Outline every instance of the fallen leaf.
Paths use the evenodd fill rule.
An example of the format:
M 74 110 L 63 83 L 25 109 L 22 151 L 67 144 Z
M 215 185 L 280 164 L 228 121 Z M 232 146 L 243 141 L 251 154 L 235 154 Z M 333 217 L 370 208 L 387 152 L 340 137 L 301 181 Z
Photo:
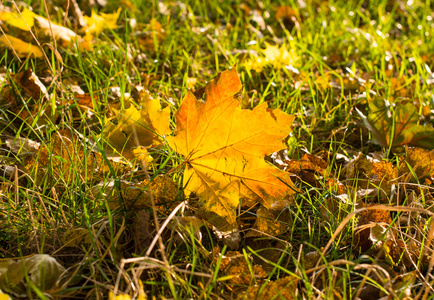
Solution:
M 37 16 L 37 15 L 25 7 L 21 13 L 20 13 L 4 10 L 0 12 L 0 20 L 11 26 L 13 26 L 22 30 L 27 31 L 28 31 L 33 27 L 34 23 L 34 17 Z M 3 5 L 2 8 L 4 9 Z
M 276 69 L 281 69 L 287 66 L 295 68 L 294 67 L 298 65 L 299 58 L 294 49 L 287 49 L 287 46 L 283 45 L 279 47 L 279 45 L 273 46 L 265 42 L 266 48 L 260 51 L 260 55 L 246 61 L 244 65 L 248 70 L 252 69 L 258 72 L 262 72 L 265 66 L 271 66 Z
M 138 42 L 142 49 L 146 51 L 155 51 L 156 47 L 156 43 L 155 42 L 158 44 L 162 42 L 166 36 L 165 31 L 160 23 L 155 19 L 151 19 L 151 20 L 148 26 L 150 30 L 148 31 L 142 32 L 141 34 L 137 36 Z
M 318 181 L 317 176 L 325 176 L 328 165 L 324 160 L 316 156 L 307 153 L 300 159 L 285 160 L 283 165 L 282 165 L 285 171 L 291 174 L 294 174 L 298 176 L 304 181 L 314 186 L 320 186 Z
M 57 40 L 61 41 L 62 46 L 66 46 L 70 45 L 74 42 L 81 43 L 81 37 L 71 30 L 61 25 L 56 24 L 43 17 L 36 14 L 26 8 L 25 7 L 21 13 L 16 13 L 8 11 L 4 11 L 0 12 L 0 19 L 8 24 L 8 25 L 13 26 L 22 30 L 29 31 L 35 28 L 31 28 L 35 26 L 37 30 L 36 34 L 40 33 L 45 36 L 52 37 Z M 14 45 L 14 49 L 18 52 L 16 47 Z M 38 47 L 32 46 L 38 49 Z M 15 44 L 17 43 L 15 40 Z
M 289 134 L 294 117 L 286 114 L 279 109 L 272 110 L 268 108 L 266 103 L 258 106 L 251 110 L 241 109 L 240 104 L 236 97 L 242 87 L 236 70 L 232 69 L 221 73 L 207 85 L 205 91 L 206 103 L 199 102 L 192 93 L 188 92 L 183 101 L 176 115 L 177 130 L 175 137 L 166 137 L 171 148 L 184 157 L 185 161 L 184 180 L 185 192 L 189 195 L 194 192 L 205 202 L 205 209 L 213 212 L 226 219 L 229 224 L 236 224 L 236 216 L 235 209 L 238 205 L 241 197 L 259 201 L 266 207 L 270 207 L 273 202 L 281 200 L 294 192 L 292 183 L 289 174 L 271 165 L 264 160 L 265 155 L 282 149 L 286 147 L 283 140 Z
M 92 243 L 92 238 L 88 229 L 84 228 L 76 227 L 78 228 L 72 228 L 63 233 L 63 234 L 60 239 L 64 247 L 80 247 L 85 244 L 89 245 L 90 244 Z
M 261 286 L 257 285 L 249 287 L 246 293 L 239 296 L 238 299 L 244 299 L 248 300 L 252 299 L 285 299 L 289 300 L 293 299 L 297 299 L 297 293 L 299 278 L 292 276 L 287 276 L 267 283 L 263 290 Z
M 111 180 L 107 182 L 102 182 L 96 185 L 91 188 L 92 196 L 95 199 L 100 199 L 106 201 L 109 208 L 114 209 L 121 207 L 128 209 L 140 209 L 152 206 L 151 205 L 151 197 L 154 197 L 155 204 L 159 206 L 163 206 L 173 207 L 178 190 L 173 180 L 166 176 L 160 175 L 153 179 L 153 181 L 149 183 L 149 179 L 139 183 L 137 183 L 119 180 Z
M 36 254 L 29 257 L 25 257 L 16 261 L 10 260 L 7 269 L 0 269 L 5 272 L 0 274 L 0 284 L 3 289 L 14 294 L 16 297 L 27 297 L 27 287 L 26 274 L 31 282 L 39 289 L 43 291 L 47 291 L 54 288 L 65 268 L 58 263 L 56 259 L 46 254 Z
M 0 300 L 12 300 L 12 299 L 8 294 L 2 293 L 4 292 L 0 290 Z
M 369 114 L 366 116 L 356 108 L 358 113 L 362 119 L 365 126 L 372 134 L 372 141 L 377 144 L 383 147 L 396 147 L 406 145 L 431 149 L 434 147 L 434 128 L 429 125 L 419 125 L 420 116 L 416 107 L 412 102 L 405 103 L 403 102 L 391 103 L 378 97 L 369 102 Z
M 131 297 L 129 295 L 125 294 L 120 294 L 115 296 L 113 292 L 111 291 L 109 291 L 108 299 L 111 300 L 131 300 Z
M 151 242 L 152 236 L 149 231 L 150 215 L 147 211 L 143 210 L 139 210 L 134 216 L 132 221 L 132 225 L 131 225 L 134 242 L 135 248 L 135 253 L 139 255 L 143 254 L 144 252 L 149 246 Z
M 356 252 L 361 251 L 361 253 L 367 252 L 374 244 L 378 242 L 381 237 L 385 238 L 385 229 L 392 221 L 390 216 L 390 212 L 386 210 L 366 210 L 360 213 L 360 217 L 358 223 L 358 229 L 355 230 L 355 234 L 353 242 L 353 247 L 354 245 Z M 382 245 L 380 244 L 378 248 Z
M 409 173 L 411 168 L 414 173 L 417 177 L 419 179 L 426 177 L 433 177 L 434 165 L 434 153 L 432 150 L 428 150 L 420 148 L 413 148 L 405 147 L 406 154 L 405 159 L 401 159 L 400 164 L 400 173 L 403 174 Z M 413 178 L 413 176 L 410 177 Z
M 257 217 L 255 223 L 253 227 L 254 230 L 250 230 L 245 236 L 245 238 L 250 237 L 258 237 L 271 236 L 275 237 L 281 235 L 286 231 L 290 229 L 290 224 L 292 224 L 292 217 L 288 209 L 280 210 L 274 210 L 261 207 L 257 212 Z
M 82 38 L 73 31 L 61 25 L 56 24 L 43 17 L 35 15 L 34 20 L 35 18 L 35 24 L 39 32 L 45 36 L 52 37 L 57 40 L 60 41 L 62 46 L 65 47 L 72 45 L 76 43 L 80 44 L 82 42 Z
M 170 107 L 166 107 L 165 109 L 161 109 L 160 101 L 151 97 L 148 92 L 144 92 L 141 97 L 141 106 L 140 110 L 136 109 L 132 104 L 126 109 L 120 112 L 116 120 L 117 126 L 112 122 L 107 123 L 102 133 L 105 143 L 105 150 L 113 150 L 114 154 L 121 155 L 128 159 L 133 159 L 135 155 L 133 150 L 139 146 L 147 147 L 159 145 L 162 141 L 159 135 L 165 135 L 171 132 L 169 127 Z
M 7 48 L 15 50 L 15 51 L 19 57 L 23 57 L 24 58 L 28 56 L 32 57 L 33 58 L 42 58 L 43 54 L 39 47 L 28 43 L 7 34 L 3 34 L 5 35 L 0 36 L 0 43 L 7 47 Z
M 221 261 L 220 267 L 220 271 L 227 277 L 227 287 L 233 290 L 238 291 L 249 286 L 257 280 L 255 279 L 260 279 L 265 278 L 267 274 L 260 265 L 253 265 L 253 263 L 247 261 L 244 255 L 237 251 L 229 251 L 223 257 Z M 249 264 L 252 266 L 250 270 Z
M 87 25 L 85 29 L 87 35 L 94 35 L 98 36 L 105 28 L 112 29 L 117 29 L 117 21 L 119 17 L 120 13 L 122 9 L 120 6 L 117 11 L 113 13 L 109 14 L 101 13 L 98 14 L 95 10 L 92 10 L 91 17 L 85 16 L 84 15 L 84 19 Z
M 171 221 L 170 228 L 174 231 L 178 233 L 179 239 L 185 242 L 191 242 L 191 234 L 202 244 L 202 235 L 201 230 L 200 232 L 201 227 L 205 225 L 204 221 L 194 216 L 187 216 L 183 217 L 179 216 L 175 216 Z
M 31 176 L 34 180 L 36 184 L 41 185 L 45 182 L 51 185 L 59 181 L 65 184 L 69 184 L 73 179 L 77 179 L 77 175 L 82 181 L 93 180 L 97 179 L 99 175 L 109 170 L 108 166 L 104 163 L 101 155 L 86 149 L 78 137 L 73 133 L 68 130 L 61 130 L 55 133 L 50 144 L 46 145 L 41 145 L 38 152 L 28 157 L 24 160 L 26 170 L 30 171 Z

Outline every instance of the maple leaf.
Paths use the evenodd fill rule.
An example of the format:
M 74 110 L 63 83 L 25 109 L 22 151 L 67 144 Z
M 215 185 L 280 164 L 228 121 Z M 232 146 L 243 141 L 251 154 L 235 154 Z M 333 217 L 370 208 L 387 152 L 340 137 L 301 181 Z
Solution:
M 191 92 L 187 93 L 176 115 L 177 132 L 175 136 L 166 138 L 170 147 L 185 158 L 184 184 L 188 195 L 193 192 L 206 201 L 204 208 L 225 218 L 231 224 L 235 224 L 235 209 L 239 203 L 241 197 L 259 201 L 266 207 L 294 192 L 292 183 L 287 172 L 282 171 L 264 161 L 264 156 L 273 152 L 286 148 L 283 139 L 289 134 L 294 117 L 286 114 L 279 109 L 270 110 L 265 102 L 252 110 L 242 109 L 235 95 L 239 93 L 242 86 L 235 68 L 221 73 L 205 87 L 206 103 L 198 101 Z
M 376 97 L 373 101 L 369 102 L 369 108 L 370 112 L 368 116 L 364 116 L 358 109 L 357 111 L 361 117 L 366 128 L 372 132 L 372 141 L 384 147 L 395 147 L 408 145 L 425 148 L 433 148 L 434 144 L 434 128 L 431 126 L 426 126 L 418 124 L 419 118 L 420 117 L 416 107 L 413 103 L 396 103 L 392 105 L 385 100 Z

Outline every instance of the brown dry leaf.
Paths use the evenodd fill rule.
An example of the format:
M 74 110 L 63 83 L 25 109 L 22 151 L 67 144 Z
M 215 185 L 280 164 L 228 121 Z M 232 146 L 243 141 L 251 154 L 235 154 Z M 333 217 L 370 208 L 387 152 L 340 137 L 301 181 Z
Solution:
M 177 232 L 181 240 L 186 241 L 191 241 L 191 236 L 192 234 L 201 244 L 202 240 L 202 234 L 200 230 L 202 226 L 206 223 L 202 220 L 193 216 L 187 216 L 183 217 L 177 216 L 173 218 L 170 226 L 173 231 Z
M 207 99 L 205 103 L 199 102 L 190 91 L 185 97 L 176 115 L 177 130 L 176 136 L 167 138 L 170 147 L 185 158 L 184 185 L 188 197 L 191 193 L 197 194 L 205 203 L 204 208 L 222 217 L 230 224 L 236 228 L 236 213 L 235 209 L 238 205 L 241 197 L 255 201 L 260 201 L 264 206 L 269 208 L 274 202 L 282 200 L 295 192 L 289 174 L 267 163 L 264 159 L 266 155 L 285 148 L 284 139 L 291 130 L 291 125 L 294 117 L 283 113 L 280 109 L 272 110 L 268 108 L 266 103 L 256 107 L 252 110 L 241 109 L 240 104 L 236 97 L 242 87 L 236 70 L 232 69 L 221 73 L 206 86 L 205 94 Z
M 11 76 L 12 82 L 8 85 L 13 92 L 11 92 L 15 95 L 10 97 L 10 104 L 12 111 L 19 111 L 22 107 L 21 98 L 32 98 L 33 102 L 38 101 L 45 95 L 45 100 L 48 100 L 46 93 L 47 89 L 30 67 L 24 71 Z M 30 106 L 32 102 L 26 104 Z
M 389 211 L 385 210 L 366 210 L 362 212 L 361 211 L 358 223 L 358 229 L 356 228 L 354 236 L 353 243 L 354 249 L 358 252 L 364 253 L 368 251 L 380 237 L 384 234 L 384 230 L 392 221 Z
M 133 236 L 135 248 L 135 254 L 141 255 L 149 246 L 151 242 L 152 236 L 149 231 L 150 215 L 147 211 L 143 210 L 139 210 L 135 215 L 132 221 L 132 225 L 131 225 Z
M 412 299 L 412 290 L 415 285 L 416 280 L 418 277 L 418 271 L 413 271 L 408 273 L 398 275 L 385 285 L 384 288 L 387 290 L 392 290 L 395 294 L 395 295 L 399 296 L 399 299 L 404 299 L 408 300 Z M 390 299 L 391 295 L 386 295 L 382 289 L 379 296 L 383 296 L 379 300 L 386 300 Z
M 399 176 L 399 170 L 390 162 L 383 161 L 375 162 L 368 160 L 361 152 L 357 157 L 349 162 L 342 171 L 342 173 L 351 185 L 357 184 L 357 188 L 364 189 L 367 196 L 374 188 L 376 194 L 378 194 L 378 190 L 380 190 L 379 196 L 382 201 L 388 200 L 388 198 L 391 194 L 393 185 L 397 183 L 396 181 Z M 359 196 L 363 196 L 361 192 Z
M 27 70 L 11 76 L 12 82 L 6 87 L 5 96 L 9 101 L 10 110 L 19 116 L 20 119 L 31 124 L 35 124 L 42 126 L 55 123 L 58 113 L 56 109 L 53 110 L 50 99 L 52 97 L 47 93 L 47 89 L 30 67 Z M 23 99 L 27 99 L 25 105 L 23 105 Z
M 89 229 L 77 227 L 78 228 L 73 228 L 68 230 L 64 232 L 60 239 L 64 247 L 81 247 L 81 245 L 86 244 L 88 245 L 92 243 L 92 240 L 89 231 Z
M 245 294 L 239 295 L 238 299 L 254 300 L 255 299 L 287 299 L 285 300 L 297 299 L 297 293 L 299 278 L 292 276 L 286 276 L 288 277 L 281 278 L 275 281 L 269 282 L 261 292 L 262 293 L 258 294 L 262 287 L 257 285 L 249 287 Z
M 159 175 L 150 184 L 148 179 L 140 183 L 129 182 L 125 181 L 114 180 L 96 185 L 91 189 L 92 193 L 94 199 L 102 199 L 107 202 L 109 209 L 115 209 L 121 207 L 128 209 L 142 209 L 151 206 L 151 197 L 153 197 L 156 205 L 160 206 L 169 204 L 169 207 L 173 207 L 178 190 L 172 179 L 164 175 Z
M 173 209 L 180 203 L 176 199 L 179 193 L 178 188 L 173 179 L 166 175 L 159 175 L 154 178 L 150 184 L 149 183 L 150 190 L 154 195 L 154 200 L 156 205 L 161 206 L 165 206 L 169 210 Z
M 150 30 L 141 34 L 142 35 L 138 36 L 138 41 L 142 49 L 148 51 L 155 51 L 157 45 L 154 43 L 160 44 L 164 40 L 166 35 L 164 30 L 162 26 L 157 20 L 153 19 L 151 19 L 149 26 L 148 26 Z
M 140 110 L 136 109 L 132 104 L 118 115 L 116 126 L 113 122 L 109 122 L 104 128 L 102 135 L 105 141 L 105 146 L 106 150 L 111 150 L 116 154 L 121 155 L 129 160 L 135 157 L 133 151 L 135 147 L 140 146 L 146 147 L 155 146 L 162 142 L 160 136 L 172 133 L 169 127 L 170 107 L 166 107 L 165 109 L 161 109 L 160 101 L 151 97 L 148 92 L 143 92 L 141 96 Z
M 399 171 L 391 162 L 382 161 L 373 163 L 373 168 L 371 176 L 371 181 L 377 185 L 382 192 L 380 195 L 380 199 L 387 200 L 391 194 L 393 185 L 397 184 L 397 180 Z
M 261 207 L 257 212 L 257 217 L 253 229 L 255 230 L 251 230 L 246 234 L 245 238 L 252 237 L 256 237 L 271 236 L 275 237 L 281 235 L 290 228 L 290 224 L 292 224 L 292 215 L 288 209 L 280 210 L 274 210 Z
M 401 158 L 400 163 L 400 174 L 408 174 L 410 171 L 409 166 L 413 170 L 418 179 L 426 177 L 433 177 L 434 165 L 434 151 L 427 150 L 420 148 L 415 148 L 405 147 L 406 155 L 405 159 Z M 415 176 L 411 176 L 412 179 Z
M 51 185 L 59 181 L 65 184 L 69 184 L 74 178 L 84 182 L 98 178 L 99 174 L 108 171 L 108 167 L 104 163 L 101 155 L 85 149 L 82 143 L 76 135 L 68 130 L 60 130 L 54 134 L 52 141 L 47 145 L 42 145 L 37 153 L 25 159 L 25 168 L 30 171 L 31 176 L 39 186 L 45 181 Z M 51 174 L 55 177 L 46 177 Z M 75 178 L 76 175 L 80 178 Z
M 249 265 L 244 256 L 244 255 L 237 251 L 229 251 L 223 256 L 220 267 L 221 272 L 230 277 L 227 281 L 227 287 L 234 292 L 252 285 L 255 281 L 255 277 L 257 279 L 262 279 L 266 277 L 267 273 L 263 270 L 261 266 L 257 265 L 252 265 L 253 277 L 250 270 Z
M 317 181 L 316 175 L 325 176 L 328 165 L 322 158 L 306 153 L 300 160 L 294 159 L 285 161 L 286 166 L 284 168 L 285 171 L 291 174 L 295 174 L 299 176 L 302 180 L 314 186 L 319 186 L 318 179 Z

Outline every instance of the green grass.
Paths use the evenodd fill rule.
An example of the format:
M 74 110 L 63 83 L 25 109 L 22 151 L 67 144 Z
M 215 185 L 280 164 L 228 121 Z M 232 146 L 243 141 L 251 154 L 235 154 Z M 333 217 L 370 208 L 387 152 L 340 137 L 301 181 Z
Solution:
M 432 206 L 431 185 L 416 178 L 414 170 L 408 181 L 396 179 L 401 205 L 417 206 L 422 213 L 392 212 L 392 233 L 406 244 L 413 240 L 419 254 L 418 261 L 404 263 L 404 255 L 394 263 L 383 249 L 362 254 L 354 243 L 360 211 L 341 228 L 342 221 L 364 203 L 397 205 L 397 197 L 388 195 L 387 199 L 356 195 L 364 186 L 367 170 L 359 167 L 352 178 L 346 178 L 344 166 L 360 152 L 366 155 L 383 154 L 383 160 L 398 165 L 406 150 L 383 148 L 370 142 L 371 134 L 364 126 L 355 108 L 367 114 L 369 101 L 377 97 L 393 102 L 408 101 L 416 103 L 422 116 L 420 125 L 432 126 L 432 80 L 434 40 L 433 3 L 429 1 L 415 1 L 411 5 L 404 1 L 306 1 L 306 7 L 301 7 L 298 1 L 283 2 L 293 8 L 293 18 L 279 20 L 274 17 L 279 6 L 272 1 L 214 1 L 156 2 L 136 0 L 123 2 L 117 29 L 103 31 L 94 41 L 92 51 L 58 47 L 57 54 L 44 46 L 52 70 L 45 59 L 19 61 L 10 50 L 5 50 L 1 62 L 0 119 L 0 257 L 6 259 L 40 253 L 50 254 L 66 268 L 61 286 L 48 292 L 53 298 L 107 299 L 109 290 L 139 298 L 140 280 L 148 297 L 175 299 L 231 299 L 241 295 L 249 285 L 258 285 L 260 291 L 265 293 L 266 285 L 288 276 L 300 279 L 294 297 L 302 299 L 351 299 L 369 284 L 381 290 L 381 296 L 404 297 L 395 283 L 397 276 L 414 271 L 418 276 L 407 297 L 420 298 L 425 291 L 424 282 L 429 260 L 421 254 L 422 244 L 431 241 L 431 216 L 428 211 Z M 138 102 L 137 85 L 142 87 L 172 110 L 171 127 L 176 127 L 173 116 L 187 92 L 187 78 L 197 78 L 196 92 L 221 71 L 236 66 L 244 87 L 242 94 L 243 107 L 251 109 L 263 101 L 296 117 L 286 153 L 291 160 L 299 160 L 307 153 L 323 157 L 327 164 L 323 174 L 306 169 L 293 178 L 300 191 L 276 217 L 288 227 L 282 234 L 257 238 L 245 237 L 255 222 L 259 206 L 249 209 L 239 206 L 241 242 L 232 250 L 206 224 L 198 229 L 193 225 L 179 226 L 169 225 L 157 235 L 158 230 L 179 203 L 188 200 L 188 205 L 176 213 L 176 217 L 196 215 L 198 198 L 186 199 L 183 193 L 181 159 L 166 143 L 149 151 L 153 159 L 147 170 L 138 160 L 126 165 L 111 163 L 103 150 L 102 140 L 97 140 L 107 123 L 130 100 Z M 137 189 L 148 190 L 153 180 L 164 173 L 178 185 L 174 203 L 130 209 L 121 182 L 139 183 L 148 180 Z M 261 55 L 266 43 L 293 49 L 297 56 L 296 70 L 268 65 L 260 72 L 246 68 L 247 61 Z M 29 68 L 34 71 L 55 98 L 30 98 L 24 84 L 12 81 L 14 75 Z M 27 138 L 46 147 L 48 155 L 44 160 L 39 154 L 11 151 L 6 141 Z M 233 254 L 235 250 L 245 264 L 244 281 L 236 281 L 224 266 Z M 73 84 L 94 97 L 92 114 L 74 101 Z M 115 209 L 108 201 L 110 195 L 96 197 L 91 188 L 102 181 L 106 185 L 112 181 L 114 200 L 121 205 Z M 60 129 L 76 134 L 70 145 L 52 142 Z M 27 279 L 25 294 L 31 298 L 41 297 L 42 292 Z M 330 178 L 340 181 L 347 196 L 347 202 L 339 200 L 338 186 L 327 183 Z M 37 14 L 46 15 L 43 1 L 27 1 Z M 99 11 L 112 14 L 119 6 L 118 1 L 111 1 Z M 53 20 L 62 24 L 64 8 L 49 12 Z M 151 19 L 158 21 L 164 30 L 159 33 L 152 30 Z M 148 255 L 149 244 L 155 236 L 160 237 Z M 77 21 L 70 17 L 65 25 L 73 29 Z M 99 161 L 92 153 L 92 148 L 102 154 Z M 263 268 L 265 276 L 257 276 L 258 265 Z M 432 245 L 426 245 L 426 255 L 432 255 Z M 1 289 L 11 294 L 14 289 L 2 285 Z M 336 237 L 324 253 L 324 248 L 336 233 Z M 408 227 L 400 223 L 403 217 L 408 219 Z M 427 278 L 426 284 L 433 285 L 433 278 Z M 433 299 L 431 288 L 426 299 Z M 126 9 L 127 2 L 135 9 Z M 105 172 L 95 172 L 97 166 Z

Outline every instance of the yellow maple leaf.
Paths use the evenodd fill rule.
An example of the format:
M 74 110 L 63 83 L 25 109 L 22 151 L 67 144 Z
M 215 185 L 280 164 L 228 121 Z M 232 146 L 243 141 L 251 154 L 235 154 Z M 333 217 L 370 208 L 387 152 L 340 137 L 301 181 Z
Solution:
M 114 13 L 110 14 L 100 13 L 96 13 L 93 9 L 92 12 L 91 17 L 85 16 L 84 17 L 85 22 L 87 23 L 86 34 L 86 35 L 90 35 L 93 34 L 98 35 L 106 28 L 113 29 L 117 28 L 117 20 L 119 17 L 121 11 L 121 7 Z
M 280 200 L 293 192 L 292 185 L 289 174 L 276 168 L 265 161 L 263 156 L 285 148 L 283 139 L 289 134 L 294 117 L 286 114 L 279 109 L 270 110 L 265 102 L 252 110 L 242 109 L 235 95 L 239 93 L 242 87 L 237 72 L 233 69 L 221 73 L 205 87 L 206 103 L 199 102 L 191 92 L 186 95 L 176 115 L 177 132 L 175 136 L 166 138 L 170 147 L 185 158 L 184 184 L 187 194 L 194 192 L 206 201 L 205 209 L 214 212 L 223 217 L 231 224 L 235 224 L 235 209 L 238 205 L 241 197 L 253 200 L 259 201 L 269 208 L 274 201 Z
M 22 40 L 6 34 L 5 34 L 1 36 L 0 37 L 0 44 L 2 44 L 8 48 L 11 49 L 15 50 L 15 51 L 19 57 L 26 57 L 29 55 L 34 57 L 35 58 L 42 58 L 43 54 L 39 47 L 33 45 L 29 43 L 22 41 Z
M 171 132 L 169 127 L 170 107 L 161 110 L 160 100 L 152 98 L 147 92 L 142 95 L 140 111 L 132 105 L 120 113 L 117 119 L 117 125 L 111 122 L 106 125 L 102 134 L 105 139 L 107 149 L 111 148 L 126 158 L 131 159 L 135 158 L 134 149 L 139 146 L 147 147 L 156 145 L 161 143 L 160 135 L 164 135 Z

